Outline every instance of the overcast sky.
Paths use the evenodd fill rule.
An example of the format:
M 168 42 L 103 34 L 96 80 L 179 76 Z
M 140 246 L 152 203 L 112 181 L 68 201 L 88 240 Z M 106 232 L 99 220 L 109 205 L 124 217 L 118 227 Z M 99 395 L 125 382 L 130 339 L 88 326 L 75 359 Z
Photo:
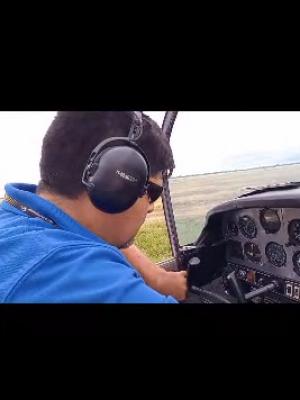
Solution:
M 176 165 L 175 175 L 184 175 L 218 171 L 287 162 L 300 162 L 300 112 L 179 112 L 173 133 L 171 142 L 174 153 Z M 39 179 L 39 163 L 41 143 L 44 135 L 56 112 L 0 112 L 0 196 L 3 192 L 2 187 L 7 182 L 25 182 L 36 183 Z M 160 123 L 162 123 L 164 112 L 146 112 Z
M 171 142 L 175 158 L 177 175 L 183 175 L 239 169 L 282 163 L 300 162 L 300 112 L 179 112 L 174 128 Z

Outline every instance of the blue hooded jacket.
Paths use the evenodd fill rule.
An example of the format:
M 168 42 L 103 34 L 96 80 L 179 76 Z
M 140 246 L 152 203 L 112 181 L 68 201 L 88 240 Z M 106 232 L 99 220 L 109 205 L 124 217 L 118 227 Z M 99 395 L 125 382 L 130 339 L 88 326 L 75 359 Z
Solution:
M 40 218 L 33 218 L 13 206 L 4 200 L 0 208 L 0 302 L 5 303 L 177 303 L 174 298 L 160 294 L 148 286 L 137 271 L 117 248 L 109 244 L 82 226 L 52 203 L 36 195 L 36 186 L 25 184 L 9 184 L 4 187 L 9 196 L 46 217 L 52 219 L 58 226 L 51 224 Z

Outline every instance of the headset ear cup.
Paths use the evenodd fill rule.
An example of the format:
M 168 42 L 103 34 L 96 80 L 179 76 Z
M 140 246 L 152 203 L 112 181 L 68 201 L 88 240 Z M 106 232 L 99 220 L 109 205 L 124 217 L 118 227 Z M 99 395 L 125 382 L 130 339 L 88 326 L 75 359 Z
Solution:
M 85 186 L 91 200 L 95 207 L 102 211 L 113 214 L 122 212 L 132 207 L 139 197 L 145 193 L 145 188 L 149 178 L 149 165 L 145 155 L 136 144 L 125 138 L 115 138 L 104 142 L 94 150 L 92 154 L 96 151 L 97 155 L 90 159 L 83 173 L 82 182 Z

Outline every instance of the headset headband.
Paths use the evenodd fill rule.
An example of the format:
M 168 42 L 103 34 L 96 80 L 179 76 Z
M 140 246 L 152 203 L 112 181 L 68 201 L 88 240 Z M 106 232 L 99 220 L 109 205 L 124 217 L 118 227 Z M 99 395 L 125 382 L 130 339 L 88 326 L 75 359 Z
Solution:
M 133 114 L 133 119 L 130 130 L 128 136 L 129 140 L 133 141 L 137 141 L 142 136 L 143 132 L 143 119 L 142 112 L 136 111 L 134 111 Z

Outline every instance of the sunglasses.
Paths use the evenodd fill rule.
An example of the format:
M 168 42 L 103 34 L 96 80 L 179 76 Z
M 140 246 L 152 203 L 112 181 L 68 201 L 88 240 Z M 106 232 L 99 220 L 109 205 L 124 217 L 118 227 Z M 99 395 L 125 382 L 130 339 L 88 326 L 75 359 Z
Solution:
M 150 181 L 148 181 L 147 185 L 146 192 L 148 196 L 150 204 L 154 203 L 162 194 L 163 190 L 163 186 L 158 185 Z

